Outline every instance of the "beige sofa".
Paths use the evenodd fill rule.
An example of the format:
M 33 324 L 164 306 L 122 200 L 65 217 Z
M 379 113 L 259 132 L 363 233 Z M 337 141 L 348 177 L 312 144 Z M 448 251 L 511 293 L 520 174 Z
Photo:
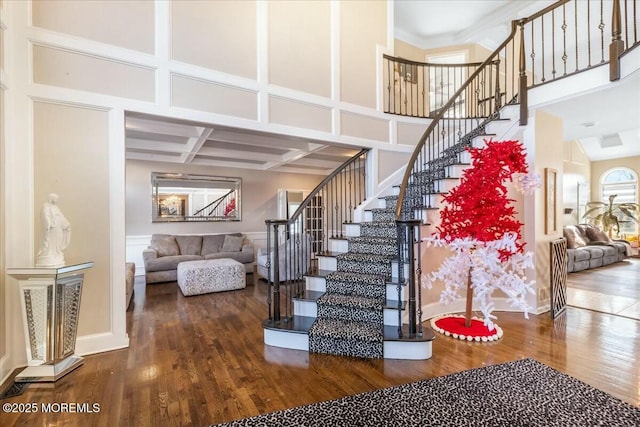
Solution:
M 240 232 L 230 234 L 204 235 L 183 235 L 153 234 L 151 240 L 149 248 L 143 251 L 146 284 L 173 281 L 177 281 L 177 267 L 180 262 L 208 259 L 230 258 L 244 264 L 246 272 L 253 272 L 254 247 Z

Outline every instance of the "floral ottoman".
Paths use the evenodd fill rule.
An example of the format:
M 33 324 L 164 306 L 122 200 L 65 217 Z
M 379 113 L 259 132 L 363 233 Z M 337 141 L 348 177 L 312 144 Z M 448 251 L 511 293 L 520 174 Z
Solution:
M 177 265 L 177 280 L 182 293 L 186 296 L 198 295 L 207 293 L 246 288 L 246 272 L 243 264 L 232 259 L 226 258 L 221 259 L 201 260 L 182 262 Z

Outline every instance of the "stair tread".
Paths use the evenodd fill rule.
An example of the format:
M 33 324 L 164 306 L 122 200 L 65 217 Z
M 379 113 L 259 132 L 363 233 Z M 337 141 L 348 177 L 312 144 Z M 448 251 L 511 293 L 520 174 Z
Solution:
M 333 294 L 326 293 L 318 299 L 318 305 L 336 305 L 355 308 L 374 310 L 383 310 L 385 302 L 385 297 L 369 297 L 357 295 L 347 295 L 332 293 Z

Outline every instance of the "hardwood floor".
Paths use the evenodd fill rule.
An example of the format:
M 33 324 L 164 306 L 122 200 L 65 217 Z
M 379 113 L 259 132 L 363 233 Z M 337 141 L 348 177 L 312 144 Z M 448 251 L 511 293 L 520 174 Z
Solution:
M 567 284 L 568 288 L 567 300 L 569 305 L 596 311 L 628 317 L 640 320 L 640 258 L 628 258 L 627 260 L 602 267 L 568 274 Z
M 497 313 L 498 323 L 504 330 L 504 337 L 496 343 L 471 343 L 438 336 L 434 342 L 433 358 L 425 361 L 362 360 L 268 347 L 263 344 L 261 323 L 266 313 L 266 286 L 263 282 L 242 290 L 188 297 L 182 296 L 175 283 L 146 285 L 138 281 L 135 286 L 134 300 L 127 316 L 130 348 L 85 357 L 85 364 L 53 384 L 30 385 L 22 395 L 6 399 L 1 403 L 37 403 L 36 408 L 53 403 L 99 403 L 99 413 L 0 413 L 0 425 L 5 426 L 202 426 L 372 390 L 488 365 L 530 357 L 562 371 L 634 405 L 640 406 L 640 370 L 637 365 L 640 352 L 640 321 L 571 307 L 554 323 L 548 313 L 525 320 L 520 313 Z

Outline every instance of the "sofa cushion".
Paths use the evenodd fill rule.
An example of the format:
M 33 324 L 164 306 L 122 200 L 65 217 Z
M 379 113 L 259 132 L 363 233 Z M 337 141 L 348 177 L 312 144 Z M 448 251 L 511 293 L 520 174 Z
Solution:
M 220 252 L 220 250 L 224 241 L 224 234 L 219 235 L 203 235 L 202 249 L 201 253 L 203 256 L 208 254 Z
M 159 235 L 154 234 L 151 241 L 150 246 L 152 249 L 156 250 L 160 257 L 179 255 L 180 251 L 178 245 L 174 236 L 168 235 Z
M 254 261 L 254 256 L 253 251 L 238 251 L 234 252 L 221 252 L 210 254 L 205 255 L 204 259 L 211 259 L 230 258 L 242 263 L 249 263 Z
M 601 259 L 604 255 L 604 251 L 600 248 L 602 247 L 592 246 L 586 246 L 582 248 L 579 250 L 587 252 L 591 255 L 589 259 L 595 259 L 599 258 Z
M 563 230 L 563 234 L 567 241 L 567 249 L 574 249 L 586 246 L 586 242 L 582 236 L 580 232 L 576 226 L 566 226 Z
M 204 256 L 210 254 L 220 252 L 222 248 L 226 234 L 218 234 L 216 235 L 204 235 L 203 237 L 201 254 Z M 242 233 L 230 233 L 227 235 L 236 236 L 242 236 Z
M 236 252 L 241 250 L 243 245 L 243 237 L 229 235 L 225 235 L 224 241 L 221 250 L 223 252 Z
M 203 256 L 193 255 L 175 255 L 173 256 L 165 256 L 150 260 L 145 264 L 145 271 L 147 272 L 168 270 L 172 270 L 177 269 L 177 265 L 181 262 L 188 261 L 201 260 Z
M 585 249 L 576 249 L 574 250 L 573 251 L 573 257 L 576 262 L 581 261 L 588 261 L 591 257 L 591 252 Z
M 202 236 L 196 235 L 176 235 L 175 239 L 179 247 L 180 254 L 185 255 L 200 255 L 202 246 Z

